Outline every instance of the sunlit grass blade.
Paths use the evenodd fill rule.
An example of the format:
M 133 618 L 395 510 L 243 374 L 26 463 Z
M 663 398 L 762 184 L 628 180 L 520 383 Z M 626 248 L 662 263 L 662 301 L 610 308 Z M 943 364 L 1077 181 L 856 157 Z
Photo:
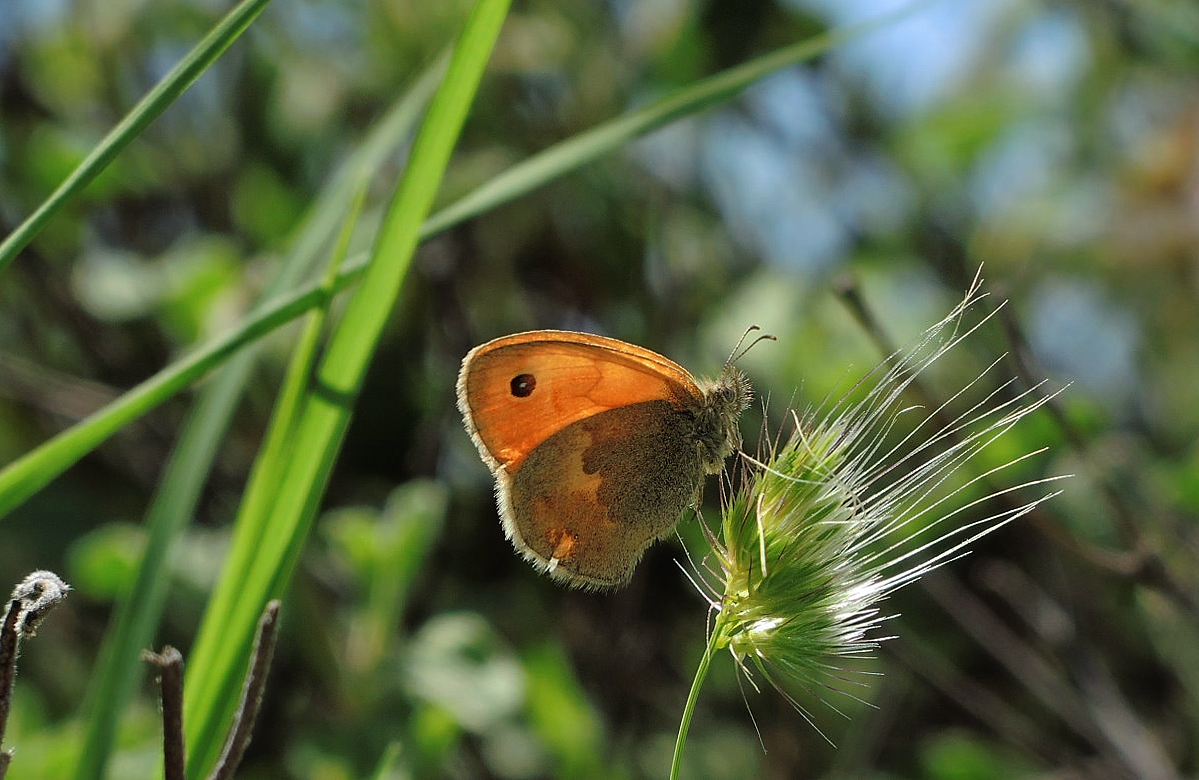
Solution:
M 327 299 L 327 293 L 314 283 L 269 303 L 239 327 L 175 362 L 84 420 L 56 436 L 0 470 L 0 518 L 7 516 L 13 509 L 123 427 L 195 382 L 246 346 L 295 319 Z M 338 278 L 339 287 L 349 284 L 363 271 L 361 263 Z
M 257 355 L 252 347 L 236 357 L 202 390 L 165 472 L 146 520 L 148 538 L 135 585 L 116 611 L 88 696 L 87 730 L 75 776 L 81 780 L 101 777 L 114 738 L 119 714 L 143 671 L 136 661 L 139 649 L 149 645 L 161 615 L 168 578 L 165 572 L 168 550 L 193 515 L 200 489 L 209 474 L 218 443 L 223 437 Z M 345 226 L 355 222 L 360 203 L 346 216 L 347 203 L 375 174 L 411 133 L 445 71 L 445 57 L 441 57 L 416 81 L 411 89 L 385 114 L 335 176 L 304 221 L 295 243 L 263 298 L 267 300 L 293 286 L 309 269 L 341 219 Z M 332 263 L 322 285 L 330 296 L 340 263 Z M 237 529 L 244 532 L 250 524 L 240 524 Z M 262 530 L 248 529 L 255 536 Z
M 424 234 L 431 235 L 510 201 L 674 121 L 691 116 L 732 99 L 759 80 L 784 68 L 815 58 L 848 41 L 858 38 L 910 14 L 922 3 L 917 3 L 862 24 L 845 27 L 781 48 L 697 82 L 649 105 L 608 121 L 542 151 L 493 178 L 432 216 L 426 224 Z
M 306 323 L 291 360 L 268 427 L 265 439 L 253 466 L 234 525 L 232 543 L 220 583 L 240 583 L 252 576 L 258 551 L 276 529 L 271 524 L 273 507 L 285 478 L 287 467 L 292 455 L 296 430 L 307 396 L 307 384 L 321 345 L 320 340 L 326 323 L 327 307 L 313 312 Z M 246 597 L 240 587 L 218 585 L 206 610 L 206 614 L 229 614 L 235 611 L 238 601 Z M 342 258 L 336 254 L 320 284 L 327 290 L 331 290 Z M 340 251 L 344 250 L 351 231 L 345 230 Z
M 190 776 L 198 776 L 211 764 L 220 748 L 220 735 L 231 714 L 233 697 L 252 637 L 256 615 L 268 599 L 283 593 L 314 517 L 351 415 L 353 404 L 381 332 L 392 310 L 421 236 L 421 225 L 429 211 L 507 11 L 508 0 L 481 0 L 475 6 L 458 41 L 444 79 L 417 136 L 409 162 L 382 225 L 361 285 L 357 287 L 316 371 L 291 435 L 274 442 L 259 457 L 282 464 L 270 485 L 274 495 L 261 501 L 269 516 L 244 577 L 229 568 L 221 578 L 191 656 L 186 705 Z
M 86 699 L 86 731 L 74 776 L 82 780 L 102 778 L 115 736 L 119 715 L 142 673 L 137 650 L 150 645 L 165 602 L 169 551 L 193 514 L 203 484 L 257 356 L 252 348 L 235 357 L 209 385 L 202 389 L 167 465 L 146 518 L 147 542 L 133 588 L 118 605 Z M 304 222 L 295 244 L 263 298 L 267 299 L 292 286 L 310 267 L 320 248 L 326 245 L 339 217 L 346 223 L 346 205 L 356 186 L 360 193 L 375 170 L 408 137 L 444 70 L 444 61 L 434 65 L 384 117 L 341 169 Z M 321 284 L 331 296 L 328 276 Z M 355 219 L 357 205 L 348 219 Z
M 193 514 L 201 490 L 255 360 L 256 353 L 251 348 L 230 361 L 210 384 L 202 389 L 170 458 L 146 518 L 147 542 L 132 590 L 118 605 L 86 697 L 86 732 L 74 777 L 83 780 L 102 777 L 112 746 L 120 714 L 142 672 L 137 650 L 150 645 L 165 602 L 168 552 Z M 352 221 L 359 207 L 354 207 L 346 218 L 346 206 L 356 187 L 360 193 L 371 175 L 410 133 L 444 72 L 444 58 L 430 68 L 377 124 L 315 204 L 264 299 L 291 287 L 311 267 L 313 259 L 327 242 L 339 219 Z M 332 282 L 327 276 L 322 285 L 330 295 Z
M 271 0 L 243 0 L 195 47 L 165 76 L 146 95 L 104 138 L 49 197 L 0 244 L 0 273 L 34 239 L 49 220 L 68 202 L 82 191 L 127 146 L 156 118 L 193 84 L 220 55 L 239 37 Z
M 849 27 L 776 51 L 697 83 L 654 105 L 619 118 L 553 146 L 502 173 L 430 217 L 419 230 L 421 240 L 504 203 L 621 147 L 631 140 L 676 119 L 684 118 L 735 96 L 754 81 L 787 66 L 821 54 L 842 43 L 861 36 L 912 11 L 918 4 L 862 25 Z M 274 308 L 249 315 L 235 332 L 197 350 L 188 358 L 195 366 L 172 365 L 150 378 L 113 403 L 0 470 L 0 519 L 72 464 L 131 421 L 184 388 L 239 349 L 285 323 L 281 311 L 295 317 L 323 300 L 313 284 L 286 294 L 274 303 Z M 336 281 L 335 290 L 342 290 L 362 272 L 362 262 L 349 260 Z
M 252 565 L 253 557 L 268 530 L 267 524 L 276 492 L 280 488 L 291 452 L 292 439 L 305 399 L 306 385 L 321 345 L 320 341 L 325 325 L 333 286 L 361 208 L 366 183 L 365 179 L 360 182 L 363 188 L 355 206 L 347 216 L 340 239 L 320 284 L 327 295 L 325 305 L 310 312 L 294 351 L 258 458 L 255 462 L 237 518 L 232 551 L 223 576 L 226 582 L 241 582 L 247 574 L 245 570 Z M 218 594 L 235 600 L 243 595 L 234 589 L 218 590 Z M 220 749 L 220 742 L 210 747 Z M 217 754 L 210 749 L 212 760 Z

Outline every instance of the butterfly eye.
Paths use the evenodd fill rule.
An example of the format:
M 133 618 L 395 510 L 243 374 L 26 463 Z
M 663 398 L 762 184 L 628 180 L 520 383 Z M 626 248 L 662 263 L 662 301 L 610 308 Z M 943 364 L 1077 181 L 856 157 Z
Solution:
M 532 394 L 536 386 L 536 381 L 533 375 L 525 373 L 515 376 L 510 383 L 510 390 L 513 397 L 524 398 Z

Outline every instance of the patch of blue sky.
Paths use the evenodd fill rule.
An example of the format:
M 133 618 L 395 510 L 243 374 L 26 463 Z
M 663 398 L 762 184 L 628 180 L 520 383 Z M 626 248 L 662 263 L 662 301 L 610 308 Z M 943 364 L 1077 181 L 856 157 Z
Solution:
M 969 176 L 968 193 L 977 214 L 1000 213 L 1028 204 L 1045 195 L 1066 175 L 1074 149 L 1073 137 L 1065 121 L 1040 116 L 1026 119 L 1012 125 L 980 155 Z
M 338 60 L 356 57 L 355 52 L 363 48 L 367 22 L 365 6 L 357 3 L 337 4 L 307 0 L 294 0 L 286 4 L 273 3 L 267 7 L 265 14 L 269 16 L 273 25 L 277 25 L 287 31 L 293 45 L 327 51 Z
M 1125 406 L 1133 401 L 1139 385 L 1137 362 L 1140 338 L 1136 317 L 1114 302 L 1097 283 L 1091 280 L 1061 277 L 1044 282 L 1030 295 L 1027 321 L 1029 342 L 1042 365 L 1064 379 L 1076 382 L 1089 396 L 1104 399 L 1114 407 Z
M 1159 74 L 1133 71 L 1115 89 L 1104 110 L 1104 127 L 1112 142 L 1112 151 L 1119 155 L 1129 154 L 1135 155 L 1142 151 L 1145 139 L 1160 132 L 1161 128 L 1174 124 L 1179 116 L 1192 111 L 1195 89 L 1192 82 L 1161 78 Z
M 689 15 L 695 12 L 695 4 L 685 0 L 609 0 L 608 5 L 619 27 L 626 44 L 636 51 L 645 51 L 652 48 L 660 41 L 671 38 L 677 29 Z
M 4 0 L 0 5 L 0 30 L 15 34 L 39 36 L 62 27 L 69 14 L 73 11 L 73 4 L 68 0 Z M 0 38 L 8 38 L 8 35 L 0 33 Z
M 737 242 L 772 265 L 801 275 L 818 274 L 835 267 L 849 250 L 853 233 L 886 233 L 900 228 L 913 206 L 903 174 L 880 154 L 867 149 L 846 150 L 837 93 L 819 75 L 794 67 L 769 78 L 747 92 L 743 107 L 729 108 L 709 118 L 685 121 L 660 130 L 638 143 L 634 154 L 657 178 L 681 192 L 694 185 L 698 173 Z
M 1092 62 L 1090 45 L 1079 19 L 1072 13 L 1064 9 L 1055 9 L 1034 17 L 1016 34 L 1007 57 L 1009 76 L 1026 97 L 1043 101 L 1057 101 L 1074 90 L 1085 75 Z
M 705 130 L 701 154 L 703 179 L 736 240 L 772 265 L 800 274 L 813 274 L 827 270 L 839 261 L 847 249 L 850 235 L 827 198 L 824 177 L 807 156 L 790 153 L 780 147 L 779 141 L 742 117 L 726 112 L 714 117 Z
M 865 86 L 871 98 L 896 119 L 910 118 L 951 96 L 977 68 L 983 52 L 992 52 L 1001 16 L 1014 10 L 1010 0 L 943 1 L 924 5 L 907 17 L 838 48 L 829 55 L 834 67 L 819 71 L 796 67 L 782 71 L 748 90 L 740 108 L 727 109 L 706 122 L 689 122 L 656 134 L 638 146 L 643 164 L 672 186 L 683 188 L 694 182 L 696 154 L 701 155 L 701 176 L 737 241 L 774 264 L 802 272 L 820 272 L 834 265 L 849 248 L 854 233 L 884 233 L 901 228 L 914 206 L 906 177 L 877 150 L 847 146 L 844 124 L 847 97 L 837 79 L 849 78 Z M 969 193 L 977 212 L 1011 207 L 1052 187 L 1073 150 L 1063 127 L 1051 117 L 1018 123 L 981 156 L 970 176 Z M 1056 101 L 1077 85 L 1090 63 L 1090 50 L 1077 18 L 1067 11 L 1027 12 L 1004 56 L 1006 79 L 1032 96 Z M 895 0 L 782 0 L 825 16 L 831 25 L 842 26 L 877 18 L 906 4 Z
M 148 130 L 151 136 L 158 135 L 166 139 L 193 136 L 205 136 L 218 126 L 224 131 L 231 130 L 228 118 L 235 113 L 229 101 L 234 100 L 234 94 L 228 87 L 225 76 L 231 69 L 236 70 L 227 55 L 211 66 L 181 95 L 168 108 Z M 144 58 L 144 71 L 138 73 L 139 83 L 123 85 L 130 104 L 147 92 L 185 57 L 193 45 L 189 40 L 154 40 Z
M 781 0 L 785 4 L 806 12 L 815 12 L 837 27 L 869 21 L 910 6 L 914 9 L 911 14 L 840 46 L 830 54 L 830 60 L 852 80 L 863 83 L 872 101 L 884 115 L 899 119 L 919 114 L 940 102 L 957 90 L 975 66 L 999 17 L 1014 0 L 945 0 L 928 3 L 905 0 Z
M 890 235 L 902 230 L 911 217 L 916 205 L 913 195 L 914 188 L 905 175 L 891 160 L 880 152 L 860 149 L 846 164 L 835 183 L 832 202 L 834 209 L 844 223 L 852 226 L 855 232 L 877 235 Z
M 748 108 L 787 148 L 819 151 L 840 150 L 842 133 L 841 126 L 845 110 L 843 93 L 835 88 L 829 88 L 826 79 L 804 68 L 792 67 L 779 72 L 756 84 L 746 92 L 745 101 Z
M 61 27 L 72 7 L 70 0 L 0 0 L 0 65 L 6 64 L 13 56 L 13 48 L 19 40 L 34 37 L 41 37 Z
M 705 123 L 702 119 L 690 118 L 671 123 L 636 141 L 632 147 L 633 156 L 657 178 L 677 191 L 688 192 L 696 183 L 698 153 Z

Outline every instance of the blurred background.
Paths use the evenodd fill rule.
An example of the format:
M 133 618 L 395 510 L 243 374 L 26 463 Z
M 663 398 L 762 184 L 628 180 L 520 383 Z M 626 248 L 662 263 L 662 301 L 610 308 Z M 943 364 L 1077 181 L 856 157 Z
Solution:
M 390 744 L 399 752 L 388 777 L 664 777 L 685 695 L 705 638 L 706 605 L 679 567 L 684 547 L 673 540 L 651 550 L 627 589 L 601 595 L 568 591 L 535 574 L 502 537 L 487 472 L 461 427 L 452 392 L 460 359 L 472 345 L 505 333 L 544 326 L 601 332 L 658 350 L 699 374 L 714 373 L 748 324 L 775 334 L 740 363 L 771 406 L 766 430 L 776 430 L 786 406 L 812 405 L 879 363 L 878 333 L 901 345 L 948 313 L 982 263 L 990 288 L 1009 301 L 1010 327 L 994 322 L 948 359 L 950 379 L 1011 351 L 1060 388 L 1062 420 L 1040 412 L 1010 437 L 1012 454 L 1050 446 L 1024 477 L 1075 472 L 1061 497 L 981 543 L 972 555 L 889 601 L 885 642 L 861 702 L 797 693 L 815 728 L 779 694 L 718 658 L 700 701 L 683 776 L 722 778 L 1167 778 L 1199 776 L 1199 403 L 1199 6 L 1185 0 L 944 0 L 759 83 L 734 102 L 683 121 L 424 244 L 380 348 L 291 595 L 265 707 L 241 777 L 334 779 L 370 776 Z M 10 462 L 242 317 L 338 165 L 455 35 L 468 2 L 276 0 L 238 43 L 8 268 L 0 282 L 0 462 Z M 890 0 L 534 0 L 515 4 L 441 195 L 445 203 L 541 149 L 706 76 L 774 49 L 900 7 Z M 19 750 L 10 777 L 54 777 L 54 758 L 77 735 L 80 704 L 115 600 L 129 585 L 143 544 L 142 517 L 191 399 L 181 396 L 123 431 L 0 523 L 0 583 L 50 567 L 77 589 L 25 647 L 7 744 Z M 224 11 L 225 3 L 8 0 L 0 5 L 0 231 L 11 231 Z M 170 600 L 157 642 L 189 647 L 296 331 L 270 338 L 174 568 Z M 113 777 L 146 776 L 160 759 L 155 691 L 149 683 L 125 713 Z M 383 166 L 363 220 L 369 223 L 403 162 Z M 872 334 L 845 302 L 847 285 L 861 294 L 879 330 Z M 762 414 L 750 412 L 743 427 L 752 450 Z M 702 543 L 696 522 L 679 527 L 690 550 Z M 945 398 L 961 386 L 932 378 L 931 391 Z

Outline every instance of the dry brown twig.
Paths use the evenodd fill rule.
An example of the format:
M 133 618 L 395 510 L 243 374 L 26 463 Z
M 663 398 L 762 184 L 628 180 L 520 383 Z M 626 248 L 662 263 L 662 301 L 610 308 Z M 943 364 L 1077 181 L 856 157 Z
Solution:
M 220 758 L 207 780 L 229 780 L 237 768 L 250 742 L 252 730 L 260 704 L 277 636 L 280 601 L 272 600 L 267 605 L 260 620 L 250 665 L 243 687 L 241 699 Z M 183 780 L 185 776 L 185 756 L 183 736 L 183 657 L 174 647 L 166 646 L 161 653 L 143 652 L 141 659 L 158 667 L 162 699 L 165 780 Z

